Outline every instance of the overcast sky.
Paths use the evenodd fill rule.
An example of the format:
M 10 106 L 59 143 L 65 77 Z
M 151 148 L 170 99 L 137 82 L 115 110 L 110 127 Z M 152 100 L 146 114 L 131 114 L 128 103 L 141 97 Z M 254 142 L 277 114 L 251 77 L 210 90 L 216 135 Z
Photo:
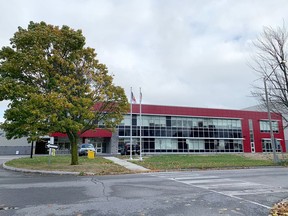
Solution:
M 27 28 L 29 21 L 39 22 L 44 21 L 49 24 L 61 26 L 67 25 L 74 29 L 82 29 L 83 33 L 86 38 L 87 46 L 95 48 L 100 62 L 106 64 L 111 74 L 114 74 L 114 83 L 124 88 L 128 97 L 131 86 L 138 102 L 139 100 L 139 87 L 142 87 L 143 103 L 150 104 L 235 109 L 240 109 L 257 104 L 256 100 L 250 96 L 251 86 L 257 77 L 248 64 L 253 53 L 251 43 L 262 31 L 264 26 L 278 27 L 282 25 L 284 21 L 288 22 L 288 0 L 282 0 L 123 0 L 12 0 L 1 0 L 0 27 L 0 47 L 9 45 L 9 40 L 17 30 L 18 26 Z M 0 102 L 0 121 L 3 121 L 3 113 L 7 106 L 7 102 Z

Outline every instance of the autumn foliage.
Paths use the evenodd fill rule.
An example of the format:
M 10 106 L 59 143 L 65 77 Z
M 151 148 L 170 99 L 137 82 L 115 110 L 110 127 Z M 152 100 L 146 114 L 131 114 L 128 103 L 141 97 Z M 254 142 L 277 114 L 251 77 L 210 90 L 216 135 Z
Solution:
M 60 27 L 46 24 L 45 22 L 36 23 L 30 22 L 27 29 L 19 27 L 18 30 L 10 40 L 11 46 L 2 47 L 0 51 L 0 101 L 5 100 L 9 100 L 9 106 L 4 115 L 5 121 L 1 126 L 6 132 L 7 138 L 16 138 L 26 136 L 31 140 L 36 140 L 42 135 L 46 135 L 52 132 L 59 132 L 66 133 L 69 138 L 72 150 L 71 165 L 78 164 L 77 145 L 79 141 L 79 135 L 88 130 L 97 128 L 99 122 L 110 128 L 115 127 L 122 119 L 122 114 L 127 112 L 128 106 L 128 102 L 123 88 L 113 84 L 113 78 L 108 72 L 106 65 L 100 63 L 96 58 L 95 50 L 85 46 L 85 38 L 82 34 L 81 30 L 74 30 L 67 26 Z M 96 111 L 93 106 L 98 103 L 102 104 Z

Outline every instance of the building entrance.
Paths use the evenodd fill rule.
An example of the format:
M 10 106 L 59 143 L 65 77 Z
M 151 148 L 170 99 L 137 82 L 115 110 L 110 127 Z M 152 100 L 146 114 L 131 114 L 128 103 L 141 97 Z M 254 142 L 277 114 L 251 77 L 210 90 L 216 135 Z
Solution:
M 102 153 L 102 142 L 97 142 L 95 146 L 96 152 L 96 154 L 99 153 L 97 154 Z

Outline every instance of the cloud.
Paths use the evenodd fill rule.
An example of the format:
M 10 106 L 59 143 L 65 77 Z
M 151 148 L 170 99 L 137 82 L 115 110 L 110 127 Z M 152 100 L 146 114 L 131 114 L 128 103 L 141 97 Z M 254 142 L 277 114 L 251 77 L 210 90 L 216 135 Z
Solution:
M 224 0 L 215 1 L 211 0 L 180 1 L 174 0 L 141 0 L 137 1 L 129 0 L 118 1 L 114 0 L 86 0 L 82 1 L 70 0 L 60 0 L 41 1 L 31 0 L 23 1 L 11 0 L 1 4 L 0 24 L 1 28 L 0 42 L 1 46 L 9 44 L 9 40 L 17 30 L 18 26 L 27 27 L 30 20 L 37 21 L 42 21 L 55 25 L 67 25 L 75 29 L 82 29 L 87 41 L 87 46 L 95 48 L 99 59 L 102 63 L 106 64 L 111 74 L 114 74 L 116 84 L 124 87 L 128 96 L 132 86 L 137 96 L 138 88 L 142 87 L 143 103 L 184 106 L 239 109 L 253 105 L 258 103 L 250 96 L 251 86 L 257 77 L 248 65 L 251 53 L 250 43 L 261 33 L 263 26 L 280 26 L 288 17 L 285 8 L 278 5 L 287 5 L 286 0 L 278 0 L 277 4 L 269 0 L 240 1 Z

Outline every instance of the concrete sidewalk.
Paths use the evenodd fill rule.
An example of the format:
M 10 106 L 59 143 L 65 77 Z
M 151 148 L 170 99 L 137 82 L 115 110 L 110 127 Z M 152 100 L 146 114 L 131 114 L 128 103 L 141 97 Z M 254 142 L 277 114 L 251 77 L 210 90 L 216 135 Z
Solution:
M 111 156 L 107 157 L 104 157 L 104 158 L 114 162 L 115 163 L 124 167 L 132 171 L 144 172 L 151 171 L 148 169 L 143 167 L 127 161 L 122 159 L 121 159 Z

